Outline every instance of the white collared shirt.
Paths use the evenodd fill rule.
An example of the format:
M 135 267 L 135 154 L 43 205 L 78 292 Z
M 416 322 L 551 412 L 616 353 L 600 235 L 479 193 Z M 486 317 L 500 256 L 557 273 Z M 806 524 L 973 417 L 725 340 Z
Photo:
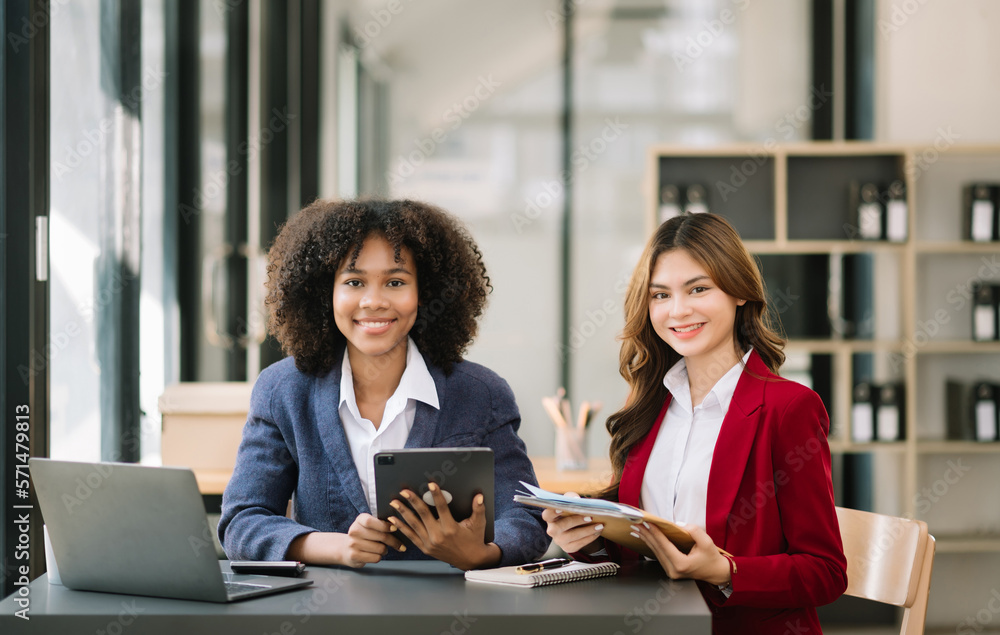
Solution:
M 339 413 L 355 465 L 372 514 L 376 511 L 376 492 L 374 466 L 374 455 L 381 451 L 403 448 L 414 422 L 417 401 L 421 401 L 437 409 L 440 407 L 435 383 L 428 370 L 426 364 L 415 343 L 408 336 L 407 345 L 406 367 L 395 391 L 385 404 L 382 420 L 377 430 L 371 421 L 362 417 L 357 404 L 349 356 L 346 350 L 343 357 L 340 393 Z
M 645 510 L 670 521 L 687 523 L 705 527 L 708 482 L 714 451 L 723 422 L 750 351 L 720 379 L 697 407 L 693 408 L 685 359 L 679 361 L 665 374 L 664 383 L 673 396 L 650 455 L 641 486 L 641 505 Z

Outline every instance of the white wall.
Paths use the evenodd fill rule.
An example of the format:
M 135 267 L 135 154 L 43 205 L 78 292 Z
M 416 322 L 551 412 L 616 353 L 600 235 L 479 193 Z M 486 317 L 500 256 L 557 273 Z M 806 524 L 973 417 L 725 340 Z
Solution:
M 995 0 L 878 0 L 876 7 L 875 47 L 876 53 L 876 139 L 890 141 L 932 141 L 939 135 L 938 129 L 951 130 L 960 135 L 959 143 L 1000 141 L 1000 3 Z

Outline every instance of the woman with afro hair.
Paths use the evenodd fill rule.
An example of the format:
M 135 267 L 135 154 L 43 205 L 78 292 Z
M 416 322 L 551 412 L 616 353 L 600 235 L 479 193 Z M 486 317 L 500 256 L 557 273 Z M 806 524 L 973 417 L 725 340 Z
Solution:
M 430 205 L 407 200 L 318 200 L 291 218 L 281 230 L 269 253 L 267 297 L 270 330 L 289 357 L 265 369 L 256 380 L 234 472 L 223 497 L 219 536 L 230 559 L 302 561 L 308 563 L 360 567 L 383 559 L 436 558 L 464 570 L 528 562 L 543 553 L 549 542 L 539 513 L 512 503 L 518 481 L 537 482 L 517 431 L 521 419 L 510 386 L 494 372 L 461 358 L 477 331 L 477 323 L 492 288 L 478 247 L 457 219 Z M 472 517 L 458 523 L 446 513 L 438 520 L 412 491 L 401 492 L 410 507 L 394 500 L 399 515 L 386 522 L 375 517 L 374 453 L 403 447 L 491 447 L 495 458 L 495 541 L 486 544 L 483 495 L 475 496 Z M 439 509 L 448 508 L 439 489 L 431 488 Z M 403 534 L 418 548 L 408 550 L 398 535 Z M 285 517 L 290 498 L 294 514 Z

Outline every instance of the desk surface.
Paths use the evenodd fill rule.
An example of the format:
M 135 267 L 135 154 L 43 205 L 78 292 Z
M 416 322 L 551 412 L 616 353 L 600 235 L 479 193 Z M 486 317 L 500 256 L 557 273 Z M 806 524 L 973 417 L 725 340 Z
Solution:
M 466 582 L 461 572 L 437 561 L 381 562 L 361 569 L 309 567 L 306 575 L 315 581 L 312 587 L 234 603 L 225 604 L 76 591 L 48 583 L 44 575 L 30 584 L 30 621 L 15 617 L 15 595 L 0 601 L 0 633 L 134 633 L 185 635 L 241 633 L 293 635 L 344 633 L 439 634 L 470 635 L 555 633 L 562 632 L 578 635 L 644 632 L 682 634 L 711 633 L 710 613 L 694 582 L 667 580 L 656 565 L 622 571 L 615 577 L 527 589 Z

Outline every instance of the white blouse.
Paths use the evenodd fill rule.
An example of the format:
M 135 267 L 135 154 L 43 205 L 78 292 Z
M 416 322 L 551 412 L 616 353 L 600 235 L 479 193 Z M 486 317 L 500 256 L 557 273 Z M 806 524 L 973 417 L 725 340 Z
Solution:
M 698 406 L 693 408 L 685 360 L 681 359 L 665 374 L 664 384 L 673 395 L 663 422 L 658 432 L 644 475 L 640 493 L 642 508 L 653 514 L 674 522 L 681 522 L 706 527 L 707 486 L 715 447 L 723 422 L 750 351 L 714 385 Z
M 403 448 L 413 425 L 417 401 L 422 401 L 439 410 L 439 404 L 436 386 L 423 358 L 413 340 L 408 337 L 406 367 L 395 391 L 386 403 L 381 423 L 377 429 L 371 421 L 362 417 L 357 404 L 349 356 L 345 350 L 343 358 L 340 394 L 339 413 L 355 465 L 372 514 L 376 513 L 376 492 L 374 466 L 374 455 L 378 452 Z

